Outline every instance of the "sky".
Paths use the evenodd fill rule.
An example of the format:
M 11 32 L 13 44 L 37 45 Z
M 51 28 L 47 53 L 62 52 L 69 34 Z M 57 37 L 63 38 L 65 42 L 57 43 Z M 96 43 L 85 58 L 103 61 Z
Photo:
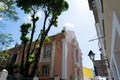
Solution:
M 69 4 L 69 8 L 68 11 L 61 13 L 63 14 L 59 16 L 58 21 L 58 27 L 56 28 L 52 28 L 49 33 L 49 36 L 52 35 L 59 33 L 63 28 L 64 27 L 66 27 L 67 30 L 71 30 L 74 31 L 82 53 L 83 66 L 89 68 L 93 69 L 93 65 L 91 60 L 89 59 L 88 54 L 91 49 L 96 55 L 95 54 L 95 59 L 99 59 L 99 54 L 100 54 L 98 46 L 98 41 L 96 40 L 89 42 L 89 40 L 96 39 L 97 37 L 96 31 L 95 28 L 95 23 L 94 19 L 93 12 L 89 10 L 88 1 L 89 0 L 67 0 L 68 4 Z M 17 11 L 18 11 L 20 19 L 16 22 L 12 22 L 10 21 L 4 22 L 6 27 L 4 30 L 4 32 L 12 34 L 12 36 L 14 40 L 13 45 L 18 42 L 19 44 L 20 42 L 20 35 L 21 37 L 20 29 L 20 25 L 25 22 L 29 21 L 30 18 L 29 15 L 25 15 L 23 12 L 18 9 Z M 42 14 L 40 13 L 37 14 L 40 15 L 40 16 L 42 20 Z M 39 25 L 40 27 L 40 23 L 36 23 Z M 38 31 L 36 30 L 36 32 L 40 32 Z

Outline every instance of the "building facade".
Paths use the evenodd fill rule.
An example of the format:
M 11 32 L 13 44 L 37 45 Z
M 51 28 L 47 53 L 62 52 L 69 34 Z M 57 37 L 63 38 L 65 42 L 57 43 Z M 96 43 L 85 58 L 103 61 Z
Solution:
M 120 80 L 120 67 L 119 69 L 120 65 L 120 53 L 119 55 L 120 51 L 120 9 L 119 9 L 120 7 L 119 2 L 120 4 L 120 0 L 88 0 L 89 4 L 90 10 L 92 10 L 94 15 L 95 20 L 96 30 L 98 35 L 98 39 L 99 41 L 98 45 L 100 48 L 100 50 L 102 54 L 102 59 L 105 60 L 107 69 L 108 69 L 108 73 L 109 75 L 108 79 L 111 80 Z
M 42 48 L 42 49 L 41 53 L 38 67 L 38 71 L 36 72 L 38 72 L 37 76 L 39 77 L 39 80 L 83 80 L 82 63 L 82 54 L 76 39 L 75 36 L 74 32 L 72 31 L 66 30 L 68 31 L 62 32 L 61 33 L 48 37 L 50 38 L 50 42 L 49 43 L 45 42 Z M 18 64 L 20 64 L 21 60 L 21 54 L 20 54 L 22 50 L 23 47 L 21 46 L 17 46 L 14 48 L 9 50 L 10 54 L 11 54 L 10 58 L 9 63 Z

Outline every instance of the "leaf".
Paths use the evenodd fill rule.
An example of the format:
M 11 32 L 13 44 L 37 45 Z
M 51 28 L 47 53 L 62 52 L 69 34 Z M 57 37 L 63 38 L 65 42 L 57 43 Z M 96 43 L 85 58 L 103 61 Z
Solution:
M 36 45 L 35 48 L 39 48 L 39 45 Z
M 2 7 L 0 7 L 0 11 L 3 11 L 5 9 Z
M 45 40 L 45 42 L 50 43 L 51 41 L 49 37 L 46 37 Z
M 31 56 L 30 54 L 29 61 L 30 63 L 34 62 L 34 58 L 35 58 L 33 54 Z

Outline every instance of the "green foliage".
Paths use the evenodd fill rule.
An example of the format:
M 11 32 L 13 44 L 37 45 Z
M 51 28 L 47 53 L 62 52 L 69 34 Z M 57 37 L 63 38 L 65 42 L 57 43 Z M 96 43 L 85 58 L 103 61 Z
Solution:
M 57 19 L 53 25 L 56 27 L 58 26 L 58 22 Z
M 50 43 L 51 41 L 49 37 L 46 37 L 45 40 L 45 42 Z
M 4 67 L 5 67 L 7 60 L 10 56 L 8 53 L 8 51 L 3 51 L 0 56 L 0 60 L 1 70 L 3 66 Z
M 10 47 L 8 46 L 12 43 L 10 42 L 13 42 L 13 40 L 11 36 L 11 34 L 2 34 L 4 33 L 0 34 L 0 45 L 3 46 Z
M 14 69 L 19 70 L 20 66 L 19 64 L 10 64 L 5 67 L 5 70 L 6 68 L 9 73 L 9 75 L 14 75 Z
M 31 36 L 28 49 L 27 54 L 26 60 L 25 62 L 25 66 L 24 68 L 25 72 L 21 74 L 24 76 L 28 76 L 28 75 L 32 77 L 34 76 L 37 69 L 37 67 L 39 60 L 40 56 L 39 58 L 41 52 L 41 48 L 44 42 L 44 41 L 49 43 L 50 41 L 51 40 L 47 37 L 46 37 L 52 26 L 53 26 L 57 27 L 58 25 L 58 20 L 57 22 L 58 16 L 60 16 L 62 12 L 66 11 L 68 8 L 69 7 L 67 2 L 64 0 L 16 0 L 17 6 L 22 9 L 25 13 L 30 13 L 32 18 L 31 20 L 32 22 L 32 27 L 33 25 L 31 32 Z M 43 25 L 44 26 L 40 27 L 40 32 L 38 36 L 38 39 L 35 41 L 39 41 L 41 42 L 36 42 L 34 43 L 38 43 L 34 45 L 34 48 L 37 48 L 38 49 L 36 54 L 35 55 L 35 56 L 32 55 L 34 51 L 35 50 L 30 50 L 32 49 L 31 45 L 32 47 L 32 43 L 36 27 L 36 22 L 38 21 L 39 17 L 36 17 L 36 13 L 40 10 L 43 11 L 44 15 Z M 25 40 L 26 36 L 28 33 L 28 27 L 26 30 L 26 28 L 22 30 L 21 28 L 21 30 L 22 34 L 21 39 L 25 45 Z M 34 61 L 33 69 L 30 75 L 27 73 L 29 73 L 30 63 L 33 63 Z M 23 67 L 23 65 L 21 68 L 21 72 Z M 39 44 L 39 46 L 37 46 L 35 45 Z
M 2 16 L 2 20 L 8 20 L 9 19 L 14 21 L 18 20 L 17 12 L 15 10 L 15 1 L 13 0 L 0 0 L 0 19 Z M 9 47 L 11 42 L 14 40 L 12 39 L 11 34 L 1 33 L 0 33 L 0 48 L 2 46 L 3 47 L 4 46 Z M 1 23 L 0 22 L 0 24 L 1 24 Z M 0 27 L 1 27 L 1 26 L 0 25 Z
M 17 12 L 15 10 L 15 6 L 16 8 L 15 3 L 16 5 L 15 0 L 0 0 L 0 2 L 4 5 L 0 8 L 3 10 L 0 10 L 0 15 L 2 15 L 3 19 L 9 19 L 15 21 L 19 19 L 17 15 Z
M 32 53 L 29 57 L 29 62 L 32 63 L 34 62 L 34 58 L 35 58 L 33 54 Z
M 39 19 L 38 15 L 36 18 L 35 15 L 30 16 L 32 17 L 32 21 L 37 22 Z
M 60 15 L 62 12 L 67 10 L 68 9 L 68 5 L 66 1 L 64 0 L 50 0 L 50 2 L 47 0 L 48 2 L 49 7 L 50 6 L 49 10 L 51 10 L 51 14 L 54 14 L 56 17 L 56 15 Z M 44 1 L 45 0 L 43 0 L 43 1 Z
M 30 30 L 31 24 L 29 23 L 25 24 L 27 23 L 25 23 L 21 25 L 21 30 L 20 31 L 22 32 L 22 36 L 24 36 L 28 34 Z
M 21 38 L 20 38 L 24 44 L 25 43 L 27 42 L 31 39 L 29 37 L 25 36 L 21 36 Z
M 9 57 L 10 56 L 6 50 L 3 54 L 3 56 L 2 56 L 4 60 L 7 60 Z
M 0 7 L 0 11 L 3 11 L 5 9 L 2 7 Z
M 66 1 L 64 0 L 18 0 L 16 1 L 17 3 L 18 8 L 19 7 L 27 13 L 29 13 L 31 11 L 31 7 L 34 6 L 38 6 L 39 8 L 37 9 L 41 8 L 44 12 L 50 11 L 48 12 L 50 13 L 54 16 L 53 17 L 59 16 L 62 12 L 67 10 L 68 9 L 68 5 Z M 26 2 L 28 3 L 25 3 Z
M 20 29 L 22 36 L 21 34 L 21 38 L 20 38 L 24 44 L 25 43 L 27 42 L 31 39 L 28 37 L 27 36 L 28 32 L 29 33 L 31 26 L 31 24 L 29 23 L 25 24 L 25 23 L 21 25 L 21 31 Z
M 39 5 L 41 2 L 41 0 L 16 0 L 17 4 L 17 6 L 21 8 L 21 9 L 25 11 L 25 13 L 27 13 L 31 12 L 31 7 L 34 5 Z M 28 3 L 25 3 L 26 2 Z
M 38 43 L 35 47 L 37 50 L 39 47 Z

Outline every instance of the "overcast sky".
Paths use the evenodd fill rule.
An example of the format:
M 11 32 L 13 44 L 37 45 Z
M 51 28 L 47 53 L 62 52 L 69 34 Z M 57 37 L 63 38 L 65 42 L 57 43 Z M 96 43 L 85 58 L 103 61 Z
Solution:
M 98 42 L 97 40 L 90 42 L 88 42 L 89 40 L 97 38 L 95 27 L 95 24 L 93 15 L 92 11 L 89 10 L 88 2 L 87 1 L 89 0 L 67 0 L 67 1 L 69 4 L 69 10 L 65 12 L 60 16 L 58 20 L 59 20 L 58 23 L 58 27 L 56 28 L 51 29 L 51 32 L 50 30 L 49 35 L 53 35 L 59 32 L 64 28 L 62 27 L 66 27 L 69 30 L 71 30 L 75 32 L 76 37 L 79 44 L 79 46 L 83 55 L 82 54 L 83 64 L 84 67 L 93 68 L 92 62 L 90 60 L 88 56 L 88 54 L 90 50 L 94 50 L 93 51 L 96 55 L 96 59 L 99 59 L 99 53 Z M 20 42 L 20 30 L 19 32 L 20 28 L 20 25 L 24 22 L 30 21 L 28 20 L 30 19 L 29 15 L 27 15 L 23 14 L 19 9 L 18 12 L 20 16 L 20 20 L 19 20 L 16 22 L 8 22 L 10 21 L 5 22 L 6 26 L 5 32 L 10 33 L 13 35 L 13 39 L 16 41 L 12 44 L 14 44 L 17 42 Z M 41 20 L 42 18 L 42 14 L 40 13 L 37 14 L 41 16 Z M 40 23 L 37 24 L 40 25 Z

